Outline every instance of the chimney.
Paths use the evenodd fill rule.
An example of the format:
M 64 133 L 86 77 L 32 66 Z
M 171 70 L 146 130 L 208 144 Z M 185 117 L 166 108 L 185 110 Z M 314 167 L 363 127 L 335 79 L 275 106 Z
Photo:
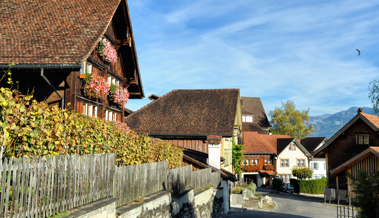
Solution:
M 363 113 L 363 108 L 361 107 L 358 108 L 358 113 Z
M 159 96 L 152 94 L 147 98 L 150 99 L 152 101 L 158 100 L 157 99 L 161 96 Z
M 208 161 L 209 165 L 215 168 L 220 170 L 221 166 L 220 161 L 221 144 L 222 136 L 209 135 L 208 137 L 207 135 L 208 151 Z

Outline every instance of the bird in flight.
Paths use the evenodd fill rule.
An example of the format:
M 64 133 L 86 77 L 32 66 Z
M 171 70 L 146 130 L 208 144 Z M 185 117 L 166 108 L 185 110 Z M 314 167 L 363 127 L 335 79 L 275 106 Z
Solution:
M 355 49 L 358 51 L 358 56 L 360 56 L 360 52 L 361 53 L 359 49 Z

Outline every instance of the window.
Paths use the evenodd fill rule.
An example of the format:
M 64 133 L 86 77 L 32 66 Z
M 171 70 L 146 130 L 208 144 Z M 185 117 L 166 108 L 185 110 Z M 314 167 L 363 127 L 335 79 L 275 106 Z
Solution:
M 268 164 L 268 159 L 266 159 L 264 160 L 265 164 Z
M 369 143 L 369 135 L 365 134 L 360 134 L 356 135 L 356 144 L 361 145 L 368 145 Z
M 88 62 L 84 62 L 83 67 L 82 69 L 81 67 L 80 74 L 91 73 L 92 73 L 92 64 Z
M 249 161 L 250 160 L 246 159 L 243 161 L 243 165 L 249 165 Z
M 313 163 L 313 169 L 317 170 L 318 168 L 318 164 L 317 163 Z
M 259 162 L 259 159 L 252 159 L 252 164 L 256 164 L 256 166 Z
M 287 175 L 283 175 L 283 181 L 287 181 Z
M 289 146 L 289 150 L 296 150 L 296 145 L 293 143 L 292 142 Z
M 91 64 L 87 62 L 86 63 L 86 71 L 84 72 L 91 74 L 92 72 L 92 64 Z
M 282 175 L 279 175 L 279 179 L 283 180 Z
M 251 115 L 244 115 L 242 116 L 243 122 L 253 122 L 253 116 Z
M 322 164 L 324 165 L 324 170 L 326 170 L 326 163 Z
M 110 75 L 107 76 L 107 81 L 109 85 L 113 84 L 118 85 L 120 84 L 120 81 L 114 77 Z
M 117 114 L 115 113 L 113 113 L 113 119 L 111 120 L 116 121 L 117 121 Z
M 297 162 L 297 166 L 303 166 L 304 168 L 305 164 L 305 160 L 301 159 L 298 159 Z
M 284 167 L 289 167 L 289 160 L 287 159 L 285 160 L 281 160 L 281 166 Z
M 83 115 L 87 115 L 91 117 L 93 117 L 91 116 L 97 117 L 97 110 L 98 110 L 97 106 L 87 103 L 84 103 L 83 105 L 83 109 L 82 113 Z

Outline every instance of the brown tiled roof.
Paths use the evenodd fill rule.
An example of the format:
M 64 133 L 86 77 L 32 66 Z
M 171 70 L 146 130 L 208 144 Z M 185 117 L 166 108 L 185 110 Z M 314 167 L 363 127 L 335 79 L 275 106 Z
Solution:
M 121 0 L 98 0 L 94 1 L 82 0 L 61 0 L 57 1 L 39 0 L 26 0 L 22 1 L 4 0 L 0 2 L 0 64 L 7 64 L 11 63 L 22 64 L 33 64 L 72 65 L 81 64 L 89 53 L 92 51 L 106 30 Z
M 287 139 L 291 141 L 293 139 L 288 135 L 263 135 L 256 132 L 249 132 L 245 131 L 243 132 L 244 142 L 244 150 L 241 152 L 248 153 L 271 153 L 278 154 L 278 152 L 277 145 L 283 141 L 279 140 L 280 139 Z
M 195 159 L 185 154 L 183 154 L 183 159 L 187 159 L 186 160 L 199 166 L 205 168 L 212 168 L 213 173 L 214 172 L 219 171 L 221 175 L 221 177 L 227 180 L 233 181 L 237 181 L 237 180 L 236 176 L 232 173 L 224 169 L 218 170 L 217 169 L 212 167 L 209 165 Z
M 241 104 L 242 114 L 249 114 L 254 115 L 254 122 L 257 122 L 260 126 L 265 128 L 267 127 L 271 127 L 266 114 L 260 98 L 258 97 L 241 97 Z
M 267 134 L 257 123 L 251 122 L 244 122 L 242 123 L 243 125 L 243 131 L 247 131 L 256 132 L 260 134 Z
M 237 109 L 237 105 L 239 97 L 239 89 L 200 89 L 198 90 L 174 90 L 147 105 L 126 118 L 125 123 L 133 130 L 139 133 L 147 133 L 151 135 L 223 135 L 232 136 Z
M 379 116 L 375 115 L 368 114 L 361 112 L 360 114 L 362 115 L 368 120 L 375 126 L 378 128 L 379 128 Z
M 327 140 L 325 144 L 315 151 L 314 152 L 314 156 L 317 157 L 322 157 L 324 154 L 324 150 L 331 144 L 342 134 L 349 128 L 357 121 L 360 119 L 362 120 L 370 127 L 375 131 L 379 131 L 379 116 L 367 114 L 362 112 L 358 112 L 358 114 L 354 117 L 338 131 L 328 140 Z
M 313 154 L 317 146 L 319 146 L 323 141 L 327 139 L 327 137 L 306 137 L 308 138 L 301 139 L 300 142 L 311 154 Z

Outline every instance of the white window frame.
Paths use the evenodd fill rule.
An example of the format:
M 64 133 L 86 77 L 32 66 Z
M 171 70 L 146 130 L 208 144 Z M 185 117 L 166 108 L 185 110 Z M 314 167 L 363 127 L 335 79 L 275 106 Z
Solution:
M 113 115 L 113 121 L 117 121 L 117 113 L 114 112 Z
M 105 120 L 108 121 L 108 110 L 106 110 L 105 113 Z
M 356 144 L 359 145 L 369 145 L 369 135 L 367 134 L 356 134 Z
M 98 115 L 98 107 L 96 106 L 94 106 L 94 117 L 96 117 L 97 119 Z
M 93 113 L 93 105 L 89 105 L 87 114 L 88 114 L 89 117 L 92 117 Z

